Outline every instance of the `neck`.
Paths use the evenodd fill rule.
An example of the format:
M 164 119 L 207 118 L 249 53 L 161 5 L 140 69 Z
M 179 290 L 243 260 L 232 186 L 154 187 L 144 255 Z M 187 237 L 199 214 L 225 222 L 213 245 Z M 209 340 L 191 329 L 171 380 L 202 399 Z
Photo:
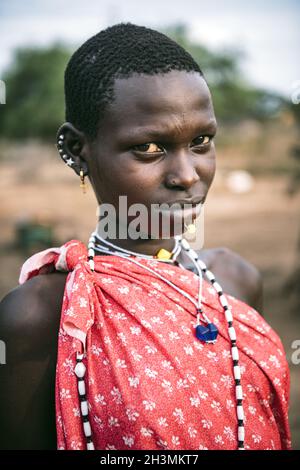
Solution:
M 140 239 L 134 240 L 130 238 L 122 238 L 107 236 L 103 237 L 99 228 L 99 223 L 96 228 L 96 233 L 107 241 L 119 247 L 138 253 L 153 256 L 155 256 L 160 249 L 164 249 L 170 251 L 174 248 L 175 241 L 173 237 L 162 239 Z

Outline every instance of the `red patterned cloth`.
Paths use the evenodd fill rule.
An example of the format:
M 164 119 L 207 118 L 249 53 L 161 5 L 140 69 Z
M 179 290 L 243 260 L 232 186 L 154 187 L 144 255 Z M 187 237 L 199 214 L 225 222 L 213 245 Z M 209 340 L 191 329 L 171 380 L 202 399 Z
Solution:
M 216 292 L 208 282 L 203 282 L 203 310 L 219 329 L 219 335 L 215 344 L 204 344 L 195 338 L 195 307 L 190 301 L 153 274 L 127 260 L 114 256 L 101 255 L 95 257 L 95 272 L 91 272 L 87 258 L 87 249 L 81 241 L 72 240 L 59 248 L 46 250 L 28 259 L 21 269 L 20 283 L 53 267 L 69 272 L 64 293 L 58 342 L 58 352 L 56 376 L 56 420 L 58 449 L 86 449 L 82 425 L 75 372 L 76 352 L 86 352 L 84 362 L 87 368 L 86 382 L 91 424 L 95 448 L 104 450 L 145 449 L 237 449 L 237 426 L 235 389 L 227 323 Z M 277 335 L 260 315 L 253 308 L 227 294 L 233 316 L 240 356 L 241 380 L 244 395 L 245 429 L 245 449 L 287 449 L 291 447 L 288 421 L 289 371 L 282 345 Z M 198 277 L 192 272 L 154 260 L 139 260 L 197 299 Z

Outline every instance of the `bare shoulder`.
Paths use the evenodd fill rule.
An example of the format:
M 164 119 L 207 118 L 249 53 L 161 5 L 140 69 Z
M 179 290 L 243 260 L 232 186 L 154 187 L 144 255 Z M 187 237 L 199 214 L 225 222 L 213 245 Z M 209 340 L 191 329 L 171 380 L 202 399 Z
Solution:
M 56 449 L 55 402 L 55 373 L 60 315 L 66 278 L 66 274 L 57 272 L 37 276 L 9 292 L 0 303 L 0 336 L 5 345 L 5 362 L 0 368 L 0 416 L 1 428 L 0 449 L 12 450 L 21 449 Z
M 216 248 L 198 251 L 199 255 L 214 273 L 218 281 L 222 286 L 225 292 L 241 300 L 256 309 L 261 313 L 262 308 L 263 286 L 261 272 L 251 263 L 237 253 L 225 247 Z
M 9 341 L 13 338 L 15 352 L 24 358 L 34 350 L 38 353 L 42 354 L 47 351 L 53 343 L 53 337 L 57 342 L 57 336 L 62 302 L 67 273 L 56 273 L 39 275 L 12 290 L 4 297 L 0 303 L 0 323 L 1 339 Z

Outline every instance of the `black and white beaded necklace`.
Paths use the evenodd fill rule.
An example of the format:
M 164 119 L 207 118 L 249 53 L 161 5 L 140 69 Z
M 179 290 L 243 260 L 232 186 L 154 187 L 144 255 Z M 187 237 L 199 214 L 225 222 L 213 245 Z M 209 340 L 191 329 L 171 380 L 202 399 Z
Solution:
M 227 322 L 229 336 L 231 343 L 231 356 L 233 364 L 233 372 L 235 384 L 236 405 L 237 421 L 238 419 L 237 434 L 238 450 L 244 450 L 245 431 L 244 424 L 243 395 L 241 380 L 241 373 L 239 363 L 239 353 L 236 342 L 236 334 L 233 324 L 233 319 L 229 304 L 220 284 L 217 282 L 212 272 L 208 270 L 204 262 L 200 260 L 197 253 L 190 247 L 188 241 L 181 237 L 175 237 L 175 244 L 171 253 L 172 257 L 168 260 L 157 259 L 149 255 L 145 255 L 127 250 L 117 246 L 101 237 L 94 231 L 89 239 L 88 248 L 88 258 L 91 271 L 94 272 L 94 260 L 95 252 L 104 253 L 125 258 L 134 263 L 149 271 L 165 282 L 191 301 L 194 305 L 196 309 L 196 317 L 195 334 L 198 340 L 208 343 L 213 343 L 217 340 L 218 332 L 217 328 L 209 319 L 204 312 L 202 306 L 202 291 L 203 275 L 204 273 L 218 294 L 219 300 L 223 308 Z M 194 265 L 197 271 L 199 279 L 198 297 L 196 302 L 191 296 L 158 273 L 152 269 L 140 263 L 134 258 L 153 259 L 164 262 L 171 262 L 185 269 L 176 259 L 181 251 L 184 250 Z M 84 378 L 86 370 L 85 366 L 83 362 L 84 354 L 77 354 L 75 370 L 74 371 L 77 377 L 81 416 L 83 423 L 83 429 L 86 440 L 87 450 L 94 450 L 91 427 L 89 420 L 89 413 Z

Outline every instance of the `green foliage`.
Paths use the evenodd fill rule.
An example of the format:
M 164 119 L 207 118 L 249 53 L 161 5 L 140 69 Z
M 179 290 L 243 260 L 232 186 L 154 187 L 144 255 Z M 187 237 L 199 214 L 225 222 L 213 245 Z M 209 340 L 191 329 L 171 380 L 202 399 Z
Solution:
M 53 140 L 57 129 L 64 119 L 64 104 L 63 81 L 64 69 L 72 52 L 60 43 L 45 49 L 34 49 L 26 48 L 17 50 L 13 64 L 2 78 L 5 82 L 7 91 L 6 104 L 0 107 L 0 135 L 9 138 L 19 138 L 36 137 Z M 179 25 L 163 30 L 166 34 L 173 38 L 190 52 L 202 69 L 212 92 L 215 110 L 218 121 L 229 123 L 233 123 L 249 118 L 263 120 L 272 117 L 282 104 L 281 98 L 250 86 L 244 78 L 240 70 L 242 55 L 240 51 L 213 52 L 202 45 L 193 42 L 188 39 L 187 28 L 183 25 Z
M 16 51 L 14 63 L 3 78 L 6 84 L 6 104 L 1 107 L 0 128 L 1 135 L 10 138 L 42 137 L 46 139 L 54 137 L 59 124 L 64 120 L 64 102 L 63 81 L 64 71 L 70 52 L 60 45 L 55 45 L 48 49 L 21 49 Z

